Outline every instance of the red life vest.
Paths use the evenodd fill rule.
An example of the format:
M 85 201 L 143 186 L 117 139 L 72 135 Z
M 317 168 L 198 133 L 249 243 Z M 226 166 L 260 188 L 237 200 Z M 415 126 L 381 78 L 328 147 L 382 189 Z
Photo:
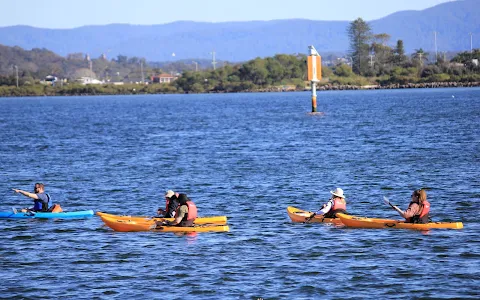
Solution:
M 188 209 L 188 213 L 184 216 L 179 225 L 180 226 L 184 227 L 189 226 L 193 226 L 194 222 L 194 221 L 197 217 L 197 208 L 195 204 L 190 200 L 186 202 L 186 204 Z M 177 216 L 178 216 L 179 210 L 181 206 L 181 205 L 177 208 L 176 215 Z
M 429 213 L 430 209 L 430 204 L 427 200 L 423 201 L 423 207 L 422 211 L 420 215 L 420 219 L 421 218 L 425 216 Z
M 347 213 L 346 208 L 346 200 L 342 198 L 334 198 L 333 201 L 333 205 L 331 209 L 324 215 L 324 217 L 329 218 L 336 218 L 336 213 Z
M 341 198 L 335 198 L 333 202 L 334 204 L 331 210 L 334 211 L 338 210 L 342 210 L 346 211 L 346 203 L 345 199 Z
M 188 207 L 188 214 L 186 220 L 192 220 L 192 221 L 196 219 L 197 217 L 197 208 L 195 204 L 191 201 L 187 201 L 186 204 Z
M 168 211 L 168 207 L 170 202 L 170 198 L 166 198 L 166 202 L 165 211 L 166 213 Z
M 425 224 L 430 222 L 430 218 L 429 214 L 430 208 L 430 204 L 429 202 L 425 200 L 422 204 L 423 207 L 421 212 L 419 212 L 421 213 L 412 217 L 413 218 L 409 218 L 405 221 L 408 223 L 416 223 Z

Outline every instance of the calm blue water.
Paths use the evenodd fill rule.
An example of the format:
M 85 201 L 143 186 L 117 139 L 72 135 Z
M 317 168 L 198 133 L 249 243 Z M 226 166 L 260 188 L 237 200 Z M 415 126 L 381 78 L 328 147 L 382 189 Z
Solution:
M 480 202 L 480 88 L 459 89 L 320 92 L 317 107 L 325 116 L 310 116 L 310 94 L 299 93 L 10 98 L 0 98 L 0 210 L 30 206 L 31 200 L 12 192 L 11 188 L 32 189 L 35 182 L 44 182 L 47 190 L 66 211 L 93 209 L 111 213 L 152 215 L 163 202 L 163 192 L 168 189 L 186 192 L 197 203 L 200 215 L 227 215 L 231 229 L 230 233 L 206 233 L 195 236 L 179 236 L 168 233 L 117 233 L 103 226 L 99 217 L 81 220 L 0 220 L 0 298 L 136 299 L 353 299 L 376 297 L 380 299 L 478 299 L 480 295 L 480 226 L 478 214 Z M 398 219 L 396 212 L 382 202 L 383 195 L 405 209 L 412 190 L 427 187 L 434 221 L 463 221 L 465 229 L 430 231 L 341 229 L 322 224 L 295 224 L 290 222 L 285 209 L 290 205 L 309 210 L 318 209 L 336 187 L 344 188 L 351 214 Z

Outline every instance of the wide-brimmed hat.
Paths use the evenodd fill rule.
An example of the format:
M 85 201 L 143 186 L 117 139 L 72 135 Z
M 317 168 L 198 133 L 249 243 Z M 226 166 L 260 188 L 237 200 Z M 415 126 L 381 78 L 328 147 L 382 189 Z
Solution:
M 333 191 L 330 191 L 331 194 L 341 198 L 345 198 L 343 190 L 341 188 L 337 188 Z
M 172 190 L 168 190 L 165 194 L 166 199 L 167 198 L 170 198 L 175 194 Z

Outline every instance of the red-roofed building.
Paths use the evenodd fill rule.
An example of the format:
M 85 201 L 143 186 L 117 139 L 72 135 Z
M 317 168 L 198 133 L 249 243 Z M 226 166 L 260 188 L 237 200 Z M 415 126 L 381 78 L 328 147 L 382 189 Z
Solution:
M 170 83 L 177 79 L 178 77 L 170 75 L 170 74 L 163 73 L 155 76 L 151 76 L 151 82 L 154 83 Z

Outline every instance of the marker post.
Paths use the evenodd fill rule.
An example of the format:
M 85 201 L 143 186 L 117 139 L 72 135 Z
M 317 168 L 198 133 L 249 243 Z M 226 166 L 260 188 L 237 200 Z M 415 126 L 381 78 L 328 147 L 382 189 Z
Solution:
M 308 46 L 309 50 L 309 55 L 307 59 L 307 67 L 308 79 L 311 83 L 312 97 L 312 113 L 317 113 L 317 108 L 316 97 L 317 99 L 316 90 L 316 84 L 322 79 L 321 70 L 321 57 L 314 47 L 313 45 Z

